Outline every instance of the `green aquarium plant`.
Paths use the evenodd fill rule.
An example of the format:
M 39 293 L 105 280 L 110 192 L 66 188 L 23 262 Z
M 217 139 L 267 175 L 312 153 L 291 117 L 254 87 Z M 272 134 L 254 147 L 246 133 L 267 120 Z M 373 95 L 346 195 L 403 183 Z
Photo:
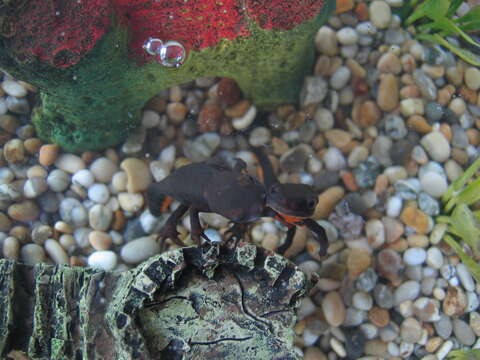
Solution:
M 469 34 L 480 31 L 480 5 L 474 6 L 464 15 L 459 17 L 455 17 L 456 12 L 464 1 L 462 0 L 409 0 L 399 12 L 406 26 L 413 25 L 417 33 L 416 38 L 420 40 L 426 40 L 441 45 L 454 53 L 466 62 L 476 66 L 480 66 L 480 43 L 473 37 Z M 461 46 L 447 38 L 451 36 L 455 37 L 466 44 L 466 46 Z
M 451 360 L 479 360 L 480 358 L 480 350 L 476 349 L 477 350 L 457 350 L 453 351 L 448 354 L 448 359 Z

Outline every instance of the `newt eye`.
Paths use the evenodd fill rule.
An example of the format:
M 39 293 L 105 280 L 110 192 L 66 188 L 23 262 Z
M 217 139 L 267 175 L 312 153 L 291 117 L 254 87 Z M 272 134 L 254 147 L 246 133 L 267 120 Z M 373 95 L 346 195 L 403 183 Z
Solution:
M 309 200 L 307 204 L 307 207 L 310 209 L 314 209 L 316 206 L 316 201 L 312 199 L 313 200 Z

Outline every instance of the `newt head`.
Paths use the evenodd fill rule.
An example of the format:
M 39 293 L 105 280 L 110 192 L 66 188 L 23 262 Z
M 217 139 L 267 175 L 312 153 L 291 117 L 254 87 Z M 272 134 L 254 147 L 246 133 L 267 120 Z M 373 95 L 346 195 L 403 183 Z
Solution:
M 236 223 L 247 223 L 255 220 L 261 217 L 265 208 L 266 198 L 266 193 L 264 185 L 257 180 L 256 178 L 245 173 L 224 173 L 223 177 L 216 179 L 212 179 L 212 185 L 207 194 L 208 204 L 211 211 L 222 215 Z
M 288 183 L 287 184 L 275 183 L 269 188 L 267 198 L 267 205 L 278 213 L 284 215 L 304 218 L 312 216 L 317 205 L 318 201 L 318 196 L 314 191 L 310 185 Z

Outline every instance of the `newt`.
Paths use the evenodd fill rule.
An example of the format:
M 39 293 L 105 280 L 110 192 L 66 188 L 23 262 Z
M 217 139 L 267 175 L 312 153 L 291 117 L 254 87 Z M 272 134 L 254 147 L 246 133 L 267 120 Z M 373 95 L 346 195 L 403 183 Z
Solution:
M 312 187 L 306 184 L 286 183 L 280 183 L 273 170 L 272 165 L 268 157 L 263 148 L 254 146 L 253 150 L 263 171 L 263 180 L 266 190 L 266 207 L 263 216 L 271 216 L 283 223 L 288 228 L 286 238 L 284 242 L 276 251 L 282 254 L 291 246 L 296 230 L 296 226 L 306 226 L 313 234 L 320 245 L 319 255 L 325 255 L 328 247 L 328 241 L 325 230 L 317 222 L 310 218 L 313 214 L 318 203 L 318 196 Z
M 232 167 L 226 161 L 217 156 L 204 162 L 194 163 L 178 168 L 160 182 L 151 184 L 147 190 L 148 207 L 152 215 L 160 216 L 165 199 L 169 196 L 181 203 L 170 216 L 158 234 L 158 239 L 162 241 L 169 238 L 180 246 L 185 246 L 178 238 L 179 234 L 176 229 L 176 225 L 186 212 L 189 211 L 192 240 L 199 244 L 202 238 L 209 240 L 202 229 L 199 218 L 199 212 L 212 212 L 222 215 L 237 224 L 249 223 L 260 218 L 265 211 L 266 194 L 264 185 L 257 179 L 247 173 L 245 162 L 240 159 L 235 159 Z

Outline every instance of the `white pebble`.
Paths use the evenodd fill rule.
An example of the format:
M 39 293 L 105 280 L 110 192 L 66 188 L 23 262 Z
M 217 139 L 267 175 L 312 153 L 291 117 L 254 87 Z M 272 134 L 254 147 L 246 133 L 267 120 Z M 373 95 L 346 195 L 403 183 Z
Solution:
M 429 171 L 421 176 L 420 181 L 422 189 L 427 193 L 433 197 L 438 198 L 442 196 L 446 192 L 448 188 L 448 184 L 446 178 L 440 174 L 432 171 Z
M 369 11 L 370 19 L 374 26 L 379 29 L 383 29 L 387 28 L 390 23 L 391 17 L 391 9 L 389 5 L 384 1 L 374 1 L 370 4 Z
M 105 271 L 110 271 L 114 269 L 117 265 L 117 255 L 115 252 L 106 250 L 108 251 L 96 251 L 91 254 L 88 258 L 88 265 L 92 267 L 99 268 Z
M 157 127 L 160 123 L 160 116 L 157 112 L 150 110 L 145 110 L 142 115 L 142 126 L 146 128 L 147 129 Z
M 47 239 L 44 244 L 45 250 L 49 257 L 53 260 L 55 264 L 67 264 L 69 261 L 68 257 L 65 251 L 62 247 L 56 240 L 52 239 Z
M 440 162 L 444 162 L 449 159 L 451 150 L 450 145 L 444 135 L 438 131 L 434 131 L 424 136 L 421 140 L 421 144 L 433 160 Z
M 87 218 L 88 220 L 87 212 L 85 208 L 80 201 L 74 198 L 65 198 L 60 202 L 59 211 L 61 219 L 68 224 L 76 227 L 83 226 L 87 224 Z
M 46 256 L 44 249 L 39 245 L 35 244 L 25 244 L 21 249 L 21 261 L 32 265 L 40 263 L 45 262 Z
M 427 256 L 426 260 L 428 265 L 435 269 L 439 269 L 442 267 L 443 263 L 443 257 L 442 253 L 440 249 L 436 247 L 432 247 L 427 250 Z
M 94 182 L 95 180 L 93 175 L 91 171 L 87 169 L 82 169 L 75 173 L 72 177 L 72 183 L 75 184 L 82 186 L 86 188 L 90 187 Z
M 147 236 L 149 237 L 144 237 L 138 238 L 124 245 L 121 250 L 121 256 L 122 260 L 128 264 L 136 264 L 147 259 L 152 256 L 160 252 L 160 247 L 158 241 L 153 237 Z
M 349 81 L 351 76 L 351 72 L 349 68 L 345 66 L 341 66 L 334 72 L 330 79 L 330 83 L 331 87 L 337 90 L 339 90 L 343 88 L 348 82 Z
M 107 183 L 111 181 L 113 176 L 118 170 L 118 166 L 110 159 L 105 157 L 102 157 L 97 159 L 91 164 L 90 169 L 96 181 L 102 183 Z
M 108 188 L 105 184 L 99 183 L 95 183 L 88 188 L 88 198 L 97 203 L 104 204 L 109 200 L 109 196 L 110 196 Z
M 62 192 L 67 189 L 70 184 L 70 176 L 65 172 L 59 169 L 56 169 L 49 173 L 49 174 L 47 178 L 47 183 L 52 191 L 57 192 Z
M 370 310 L 373 305 L 373 300 L 369 293 L 363 292 L 357 292 L 353 295 L 352 302 L 353 306 L 360 310 L 364 310 L 366 311 Z
M 329 147 L 331 148 L 328 148 L 324 155 L 323 160 L 325 164 L 325 166 L 328 170 L 337 171 L 342 169 L 346 167 L 346 162 L 345 158 L 342 153 L 338 148 L 334 147 Z
M 55 164 L 56 167 L 68 173 L 73 174 L 80 170 L 85 168 L 85 163 L 82 158 L 76 155 L 68 153 L 63 153 L 65 154 L 62 154 L 56 159 Z
M 257 109 L 255 105 L 251 105 L 249 109 L 247 111 L 242 117 L 234 118 L 232 120 L 232 126 L 237 130 L 243 130 L 250 126 L 255 118 L 257 113 Z
M 468 268 L 465 264 L 461 263 L 459 263 L 456 267 L 458 276 L 465 290 L 470 291 L 474 291 L 475 289 L 475 284 L 471 274 Z
M 16 237 L 10 236 L 3 240 L 3 256 L 8 259 L 18 259 L 20 250 L 20 245 L 19 241 Z
M 76 229 L 75 230 L 73 235 L 76 243 L 80 248 L 86 248 L 90 246 L 89 237 L 89 235 L 92 231 L 92 229 L 85 227 L 80 227 Z
M 418 248 L 413 247 L 406 250 L 403 255 L 403 259 L 406 264 L 412 266 L 423 264 L 425 261 L 427 256 L 426 251 L 422 248 Z
M 0 184 L 7 184 L 13 181 L 15 177 L 14 173 L 7 167 L 1 167 L 0 170 Z
M 144 201 L 143 195 L 139 193 L 132 193 L 125 192 L 118 194 L 118 200 L 121 208 L 126 211 L 131 212 L 135 212 L 142 208 Z
M 387 204 L 387 209 L 386 211 L 388 216 L 391 217 L 395 218 L 399 216 L 402 209 L 403 203 L 402 199 L 397 196 L 393 196 L 388 199 Z
M 24 87 L 19 83 L 13 80 L 6 80 L 2 82 L 1 86 L 2 88 L 8 95 L 13 96 L 18 98 L 25 97 L 27 94 L 27 89 Z
M 354 29 L 350 27 L 344 27 L 338 31 L 336 35 L 337 37 L 338 42 L 339 42 L 343 45 L 352 45 L 357 43 L 358 41 L 358 35 L 355 29 Z
M 161 152 L 159 156 L 159 160 L 169 167 L 170 170 L 175 161 L 176 154 L 176 150 L 175 145 L 172 144 L 164 148 Z

